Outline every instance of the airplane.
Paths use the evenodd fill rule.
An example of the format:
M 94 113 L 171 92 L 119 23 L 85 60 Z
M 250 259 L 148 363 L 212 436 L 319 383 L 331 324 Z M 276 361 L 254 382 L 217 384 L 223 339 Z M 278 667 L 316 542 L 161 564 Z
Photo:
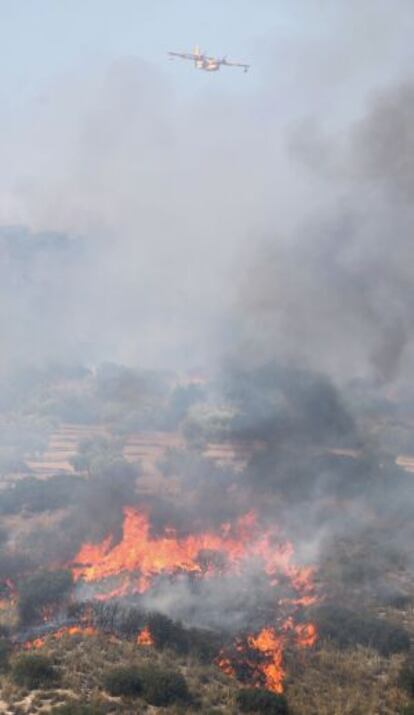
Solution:
M 177 57 L 182 59 L 194 61 L 195 68 L 209 72 L 220 70 L 220 66 L 225 66 L 240 67 L 244 69 L 244 73 L 248 71 L 250 65 L 243 63 L 228 61 L 226 57 L 220 58 L 208 56 L 199 49 L 199 47 L 195 47 L 191 53 L 179 52 L 167 52 L 171 59 Z

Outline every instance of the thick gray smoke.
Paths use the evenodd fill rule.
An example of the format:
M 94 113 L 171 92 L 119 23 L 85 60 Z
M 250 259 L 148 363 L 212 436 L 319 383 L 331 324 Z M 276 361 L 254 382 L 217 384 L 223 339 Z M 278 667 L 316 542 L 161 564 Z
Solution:
M 344 136 L 325 140 L 324 153 L 329 156 L 336 169 L 328 168 L 322 163 L 309 169 L 309 181 L 315 171 L 323 174 L 327 182 L 335 182 L 341 196 L 334 201 L 327 201 L 323 211 L 307 217 L 294 235 L 279 241 L 269 238 L 262 250 L 258 252 L 244 283 L 241 295 L 241 321 L 246 327 L 246 349 L 253 360 L 279 357 L 310 365 L 337 377 L 373 376 L 385 381 L 396 378 L 401 370 L 411 370 L 412 364 L 414 299 L 413 284 L 414 249 L 412 239 L 414 220 L 412 205 L 412 187 L 414 175 L 414 155 L 411 128 L 414 117 L 414 85 L 408 83 L 382 92 L 368 105 L 366 116 L 352 125 Z M 296 161 L 306 158 L 303 147 L 318 141 L 303 129 L 300 137 L 295 133 L 291 146 Z

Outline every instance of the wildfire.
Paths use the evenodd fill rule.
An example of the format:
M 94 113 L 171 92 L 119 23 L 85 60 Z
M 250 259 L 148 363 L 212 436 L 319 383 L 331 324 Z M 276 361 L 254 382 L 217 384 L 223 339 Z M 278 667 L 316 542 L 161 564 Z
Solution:
M 46 640 L 46 636 L 42 638 L 38 638 L 30 641 L 30 640 L 25 643 L 24 643 L 23 647 L 25 650 L 38 649 L 42 648 L 45 644 Z
M 182 572 L 201 574 L 215 569 L 211 563 L 206 565 L 199 561 L 199 556 L 204 552 L 224 552 L 232 564 L 239 562 L 246 552 L 250 527 L 246 518 L 239 520 L 236 527 L 236 534 L 232 537 L 230 525 L 223 525 L 219 534 L 209 533 L 190 535 L 184 538 L 178 538 L 175 529 L 167 528 L 161 536 L 153 537 L 150 532 L 150 524 L 148 514 L 126 507 L 122 541 L 112 546 L 112 538 L 108 537 L 99 545 L 85 544 L 76 557 L 73 569 L 74 579 L 94 582 L 122 574 L 140 574 L 133 585 L 126 578 L 116 593 L 112 590 L 110 596 L 123 595 L 130 590 L 140 593 L 145 592 L 151 585 L 154 577 L 162 573 L 172 574 Z
M 296 625 L 294 628 L 297 638 L 297 643 L 301 648 L 311 647 L 316 644 L 317 637 L 317 633 L 315 625 L 311 623 Z
M 315 644 L 317 638 L 316 627 L 310 623 L 295 625 L 291 615 L 281 626 L 278 633 L 274 627 L 263 628 L 257 635 L 249 635 L 245 638 L 237 641 L 235 646 L 230 653 L 222 653 L 217 660 L 217 664 L 224 673 L 231 677 L 238 677 L 256 687 L 262 687 L 268 690 L 279 694 L 283 692 L 286 673 L 283 662 L 285 648 L 289 644 L 301 648 L 309 648 Z
M 148 627 L 146 627 L 140 631 L 137 637 L 137 644 L 143 646 L 152 646 L 154 645 L 154 641 L 150 631 Z
M 45 644 L 48 637 L 50 636 L 57 640 L 59 640 L 66 636 L 70 637 L 75 636 L 91 637 L 97 635 L 98 631 L 92 626 L 72 626 L 70 627 L 63 627 L 46 636 L 27 641 L 23 646 L 26 650 L 42 648 Z
M 145 511 L 129 507 L 125 509 L 122 537 L 116 544 L 110 534 L 99 544 L 84 544 L 71 565 L 75 580 L 99 584 L 101 592 L 95 596 L 99 601 L 131 593 L 143 593 L 150 589 L 156 576 L 188 573 L 197 578 L 208 578 L 214 575 L 242 573 L 243 564 L 253 559 L 261 564 L 268 579 L 270 588 L 275 589 L 275 607 L 279 610 L 272 625 L 238 640 L 230 653 L 222 653 L 216 662 L 227 675 L 239 677 L 253 685 L 278 693 L 282 692 L 285 675 L 284 652 L 287 644 L 299 648 L 308 648 L 314 645 L 317 637 L 315 626 L 310 623 L 295 623 L 296 614 L 316 601 L 313 568 L 295 565 L 293 544 L 281 541 L 277 529 L 261 530 L 256 515 L 252 512 L 241 517 L 233 524 L 224 524 L 215 532 L 209 531 L 180 537 L 174 528 L 168 527 L 159 535 L 152 535 L 149 517 Z M 148 628 L 144 628 L 137 636 L 137 645 L 153 645 L 153 638 Z M 115 590 L 113 582 L 114 577 L 118 580 Z M 108 579 L 112 586 L 108 590 Z
M 283 692 L 283 681 L 285 676 L 285 672 L 282 665 L 284 645 L 283 638 L 277 635 L 273 628 L 268 628 L 262 630 L 257 637 L 249 636 L 247 640 L 249 647 L 255 650 L 259 653 L 265 656 L 263 664 L 258 665 L 258 672 L 264 674 L 264 684 L 267 689 L 274 692 L 279 693 Z
M 100 599 L 110 598 L 132 592 L 143 593 L 149 589 L 156 575 L 185 572 L 201 576 L 207 576 L 224 569 L 239 572 L 243 560 L 255 557 L 263 560 L 265 571 L 277 585 L 277 575 L 287 576 L 299 596 L 311 598 L 313 594 L 313 570 L 292 565 L 293 547 L 290 543 L 280 544 L 276 542 L 277 533 L 271 532 L 260 534 L 254 512 L 239 518 L 235 525 L 223 524 L 217 533 L 207 532 L 179 538 L 175 529 L 167 527 L 161 536 L 151 536 L 149 516 L 144 512 L 128 507 L 125 511 L 122 539 L 115 545 L 111 536 L 106 537 L 101 544 L 86 544 L 82 546 L 72 565 L 74 579 L 91 583 L 117 576 L 122 576 L 121 586 L 109 593 L 98 595 Z M 213 553 L 226 558 L 212 558 Z M 207 560 L 205 554 L 211 554 Z

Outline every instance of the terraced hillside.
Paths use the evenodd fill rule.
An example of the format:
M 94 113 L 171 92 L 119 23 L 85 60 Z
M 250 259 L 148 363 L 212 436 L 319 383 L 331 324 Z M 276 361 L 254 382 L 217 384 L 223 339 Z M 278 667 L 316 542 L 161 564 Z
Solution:
M 33 474 L 39 478 L 43 479 L 60 472 L 67 473 L 75 472 L 70 460 L 77 454 L 80 445 L 84 440 L 99 437 L 112 437 L 110 429 L 103 425 L 80 425 L 67 423 L 51 434 L 47 448 L 44 452 L 26 460 L 26 464 Z M 131 463 L 140 463 L 145 475 L 153 475 L 158 473 L 157 464 L 169 449 L 177 449 L 185 447 L 185 439 L 177 432 L 143 432 L 130 435 L 126 438 L 123 450 L 124 457 Z M 234 468 L 239 469 L 243 467 L 255 449 L 261 446 L 253 442 L 233 442 L 208 443 L 204 451 L 204 456 L 212 459 L 218 463 L 230 465 Z

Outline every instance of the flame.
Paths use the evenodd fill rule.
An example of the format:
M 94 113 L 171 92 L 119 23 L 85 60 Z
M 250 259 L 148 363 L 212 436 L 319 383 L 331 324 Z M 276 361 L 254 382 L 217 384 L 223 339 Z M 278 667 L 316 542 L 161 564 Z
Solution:
M 285 676 L 285 672 L 282 663 L 283 659 L 284 643 L 283 638 L 277 635 L 273 628 L 265 628 L 259 633 L 257 637 L 249 636 L 247 640 L 249 646 L 261 654 L 265 656 L 264 663 L 257 666 L 258 672 L 264 674 L 264 684 L 267 690 L 277 693 L 283 693 L 283 681 Z
M 96 597 L 101 600 L 134 592 L 143 593 L 149 589 L 156 575 L 184 572 L 204 576 L 223 570 L 223 561 L 202 558 L 205 553 L 225 555 L 226 570 L 238 571 L 244 559 L 255 557 L 263 560 L 266 574 L 275 579 L 278 573 L 288 577 L 293 587 L 301 597 L 310 596 L 313 591 L 313 569 L 294 566 L 291 562 L 293 555 L 293 547 L 290 543 L 275 544 L 275 532 L 268 532 L 263 535 L 259 534 L 256 515 L 252 512 L 238 519 L 235 525 L 223 524 L 216 533 L 208 532 L 179 538 L 175 529 L 169 527 L 159 536 L 151 536 L 149 516 L 144 512 L 127 506 L 125 513 L 122 538 L 116 545 L 110 535 L 100 544 L 84 544 L 71 565 L 75 580 L 82 580 L 89 583 L 102 581 L 116 576 L 123 577 L 120 586 Z
M 144 646 L 150 646 L 154 645 L 154 641 L 150 631 L 148 627 L 146 627 L 140 631 L 137 637 L 137 644 Z
M 63 627 L 46 636 L 27 641 L 23 646 L 26 650 L 42 648 L 46 643 L 48 637 L 50 636 L 57 640 L 59 640 L 66 636 L 70 637 L 75 636 L 91 637 L 98 634 L 98 630 L 91 626 L 71 626 L 69 627 Z
M 315 625 L 311 623 L 296 625 L 294 628 L 297 638 L 297 643 L 301 648 L 311 647 L 315 645 L 317 638 L 317 631 Z
M 79 635 L 85 637 L 90 637 L 98 635 L 98 630 L 91 626 L 73 626 L 60 629 L 54 634 L 55 639 L 60 639 L 66 636 L 74 636 Z
M 111 547 L 112 538 L 108 537 L 99 545 L 85 544 L 76 556 L 73 568 L 74 579 L 89 582 L 98 581 L 124 573 L 139 573 L 139 577 L 131 590 L 142 593 L 148 590 L 155 576 L 162 573 L 171 573 L 183 571 L 196 574 L 204 573 L 198 558 L 201 551 L 224 551 L 233 564 L 239 562 L 246 551 L 248 534 L 252 517 L 240 519 L 236 528 L 238 536 L 231 536 L 231 525 L 223 525 L 219 534 L 207 533 L 178 538 L 175 529 L 166 528 L 163 535 L 158 537 L 151 536 L 149 520 L 147 514 L 128 507 L 125 511 L 122 541 Z M 126 581 L 120 590 L 114 591 L 110 595 L 121 595 L 130 590 L 130 585 Z
M 42 638 L 38 638 L 31 641 L 28 641 L 22 645 L 25 650 L 35 649 L 39 649 L 42 648 L 45 644 L 46 640 L 46 636 Z
M 221 658 L 219 657 L 216 662 L 218 666 L 227 676 L 232 677 L 236 677 L 236 671 L 229 658 Z
M 251 558 L 261 562 L 272 589 L 287 583 L 289 595 L 278 599 L 275 603 L 284 616 L 279 615 L 274 624 L 236 641 L 231 653 L 221 653 L 216 663 L 229 676 L 246 678 L 246 673 L 251 684 L 278 693 L 282 692 L 285 675 L 284 652 L 287 644 L 301 649 L 313 646 L 317 637 L 315 626 L 309 623 L 295 624 L 294 616 L 302 609 L 316 602 L 313 568 L 297 566 L 294 562 L 294 548 L 290 542 L 281 542 L 277 528 L 261 530 L 255 513 L 251 512 L 238 519 L 234 524 L 225 523 L 215 532 L 209 531 L 180 537 L 174 528 L 168 527 L 159 535 L 152 535 L 149 517 L 145 511 L 129 507 L 124 510 L 123 535 L 117 544 L 109 534 L 100 544 L 84 544 L 71 565 L 75 580 L 99 584 L 101 589 L 108 585 L 104 580 L 117 578 L 117 585 L 95 595 L 96 599 L 103 600 L 132 593 L 145 593 L 158 575 L 173 575 L 186 572 L 197 578 L 204 578 L 223 573 L 241 574 L 244 562 Z M 144 628 L 137 636 L 138 645 L 153 645 L 153 639 L 148 628 Z
M 256 635 L 249 635 L 245 638 L 238 640 L 230 653 L 221 653 L 215 664 L 229 677 L 239 677 L 254 687 L 260 687 L 279 694 L 283 692 L 286 673 L 284 665 L 284 651 L 288 644 L 302 649 L 312 647 L 317 639 L 317 633 L 314 624 L 308 623 L 295 625 L 293 616 L 288 616 L 280 627 L 279 632 L 273 627 L 265 627 Z

